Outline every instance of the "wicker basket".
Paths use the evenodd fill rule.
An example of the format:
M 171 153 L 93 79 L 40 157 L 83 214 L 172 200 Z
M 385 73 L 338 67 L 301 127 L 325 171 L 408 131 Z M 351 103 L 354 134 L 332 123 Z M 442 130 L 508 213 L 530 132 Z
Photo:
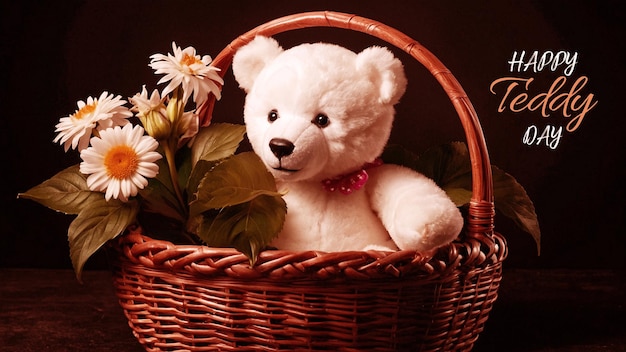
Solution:
M 233 249 L 174 244 L 149 238 L 138 229 L 131 229 L 113 245 L 117 253 L 114 268 L 114 283 L 120 303 L 136 338 L 149 351 L 173 350 L 188 351 L 270 351 L 278 350 L 377 351 L 466 351 L 471 349 L 483 328 L 496 297 L 502 273 L 502 264 L 507 252 L 505 240 L 493 230 L 494 210 L 490 162 L 479 121 L 468 98 L 455 78 L 438 59 L 416 41 L 396 30 L 376 21 L 348 14 L 329 12 L 310 12 L 283 17 L 264 24 L 238 37 L 216 57 L 213 64 L 226 72 L 236 50 L 259 34 L 269 36 L 285 31 L 309 27 L 336 27 L 367 33 L 404 50 L 427 68 L 443 87 L 455 108 L 464 128 L 472 162 L 473 195 L 465 221 L 466 225 L 458 240 L 438 250 L 434 256 L 426 257 L 412 250 L 387 253 L 368 251 L 324 253 L 314 251 L 294 252 L 272 250 L 262 252 L 255 266 L 251 268 L 247 257 Z M 211 101 L 207 113 L 211 113 L 215 101 Z

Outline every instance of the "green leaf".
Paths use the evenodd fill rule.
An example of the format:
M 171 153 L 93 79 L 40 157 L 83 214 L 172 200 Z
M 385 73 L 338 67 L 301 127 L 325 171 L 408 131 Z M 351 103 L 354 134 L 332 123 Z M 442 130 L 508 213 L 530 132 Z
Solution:
M 131 224 L 135 221 L 139 207 L 137 201 L 131 200 L 127 203 L 114 199 L 107 202 L 102 194 L 99 200 L 87 203 L 70 225 L 68 231 L 68 235 L 70 250 L 70 257 L 77 277 L 80 282 L 83 267 L 86 261 L 103 245 L 108 241 L 116 237 L 120 234 Z
M 449 189 L 460 188 L 471 189 L 471 165 L 468 151 L 466 145 L 461 142 L 453 142 L 428 149 L 417 159 L 416 170 L 434 180 L 440 187 Z
M 195 216 L 212 209 L 218 209 L 247 202 L 261 195 L 280 196 L 276 189 L 274 178 L 267 170 L 258 156 L 252 152 L 244 152 L 231 157 L 214 166 L 204 177 L 197 188 L 196 197 L 190 204 L 191 215 Z
M 470 201 L 472 196 L 472 192 L 470 189 L 454 187 L 444 187 L 443 189 L 454 204 L 458 207 L 468 204 Z
M 202 128 L 196 136 L 191 149 L 192 155 L 192 163 L 194 166 L 198 160 L 219 160 L 233 155 L 239 146 L 245 135 L 245 126 L 241 125 L 224 123 L 214 123 L 205 128 Z
M 18 194 L 18 198 L 30 199 L 39 203 L 51 209 L 68 214 L 78 214 L 86 204 L 88 204 L 99 198 L 103 198 L 103 194 L 99 192 L 93 192 L 89 190 L 86 181 L 87 176 L 79 172 L 79 165 L 74 165 L 58 173 L 49 179 L 25 192 Z
M 187 147 L 183 147 L 177 152 L 176 157 L 176 165 L 178 165 L 178 181 L 180 189 L 184 190 L 187 186 L 192 170 L 191 149 Z
M 385 163 L 400 165 L 416 170 L 418 157 L 416 154 L 400 145 L 396 144 L 388 144 L 385 148 L 381 157 Z
M 157 166 L 158 164 L 159 171 L 155 178 L 150 180 L 156 180 L 163 186 L 167 189 L 168 192 L 175 196 L 174 184 L 172 184 L 172 180 L 168 164 L 166 158 L 162 158 L 156 161 Z M 161 149 L 160 154 L 164 155 Z
M 157 178 L 149 179 L 148 185 L 143 189 L 139 191 L 142 210 L 163 215 L 163 216 L 177 220 L 181 223 L 185 221 L 185 210 L 180 208 L 180 205 L 175 194 Z
M 233 156 L 244 137 L 245 133 L 245 126 L 225 123 L 214 123 L 207 127 L 201 129 L 194 141 L 191 151 L 191 161 L 188 174 L 187 183 L 184 188 L 186 188 L 188 194 L 193 198 L 201 181 L 210 170 L 227 158 Z
M 536 242 L 538 255 L 540 252 L 540 245 L 541 233 L 534 205 L 523 186 L 511 175 L 492 165 L 493 180 L 495 204 L 496 210 L 511 219 L 520 228 L 531 235 Z
M 148 185 L 143 189 L 138 191 L 142 202 L 141 208 L 146 211 L 159 214 L 183 222 L 186 216 L 186 210 L 185 205 L 180 203 L 176 194 L 166 157 L 162 158 L 156 161 L 159 171 L 155 178 L 148 179 Z M 160 154 L 165 155 L 161 147 L 160 147 Z M 189 159 L 189 155 L 182 155 L 183 159 L 185 156 Z M 179 181 L 181 175 L 179 173 Z
M 205 216 L 198 229 L 198 236 L 210 246 L 221 247 L 233 247 L 246 255 L 250 260 L 250 264 L 254 265 L 258 255 L 278 234 L 282 228 L 286 213 L 286 204 L 280 195 L 273 195 L 260 194 L 247 202 L 222 208 L 215 217 Z
M 277 192 L 275 181 L 258 156 L 252 152 L 245 152 L 233 156 L 218 163 L 206 161 L 200 161 L 195 168 L 208 169 L 197 188 L 196 197 L 190 204 L 190 212 L 193 220 L 198 222 L 196 232 L 198 236 L 210 246 L 223 247 L 233 247 L 247 255 L 253 265 L 259 252 L 265 248 L 280 231 L 284 222 L 286 211 L 286 206 L 281 194 Z
M 218 164 L 224 160 L 215 161 L 199 160 L 195 165 L 190 174 L 186 188 L 187 194 L 192 195 L 190 199 L 193 201 L 199 185 L 202 180 L 208 172 L 212 170 L 214 166 Z

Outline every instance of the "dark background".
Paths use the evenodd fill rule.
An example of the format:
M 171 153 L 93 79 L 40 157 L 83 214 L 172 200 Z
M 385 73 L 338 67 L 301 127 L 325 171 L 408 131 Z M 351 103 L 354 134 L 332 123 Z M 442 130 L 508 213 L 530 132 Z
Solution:
M 64 153 L 62 147 L 51 142 L 58 119 L 76 111 L 76 102 L 106 91 L 130 98 L 145 84 L 151 92 L 158 79 L 147 65 L 151 54 L 170 52 L 172 40 L 182 47 L 192 45 L 202 54 L 214 56 L 235 37 L 268 20 L 300 11 L 329 10 L 353 13 L 391 25 L 424 44 L 452 71 L 471 99 L 483 125 L 492 163 L 516 177 L 534 201 L 542 230 L 542 254 L 537 256 L 532 238 L 514 227 L 509 220 L 498 215 L 495 227 L 508 238 L 510 251 L 507 267 L 532 268 L 624 268 L 625 131 L 624 96 L 624 16 L 617 1 L 483 1 L 479 2 L 425 1 L 236 1 L 98 1 L 2 2 L 2 60 L 0 104 L 3 177 L 0 246 L 0 267 L 71 268 L 66 233 L 71 218 L 27 200 L 17 200 L 15 196 L 79 160 L 75 152 Z M 493 96 L 488 89 L 494 79 L 506 76 L 535 77 L 537 86 L 547 88 L 559 73 L 509 73 L 508 63 L 513 51 L 564 50 L 579 53 L 579 64 L 565 88 L 577 77 L 588 75 L 589 81 L 582 94 L 594 93 L 598 103 L 575 133 L 565 133 L 556 151 L 543 146 L 526 146 L 520 141 L 527 126 L 564 125 L 570 120 L 556 114 L 543 119 L 538 112 L 500 113 L 496 111 L 501 95 Z M 397 51 L 409 74 L 409 90 L 400 105 L 393 140 L 418 152 L 434 145 L 464 138 L 450 102 L 427 71 L 405 54 Z M 307 29 L 276 36 L 285 47 L 305 41 L 332 41 L 357 51 L 379 42 L 363 34 L 336 29 Z M 243 95 L 228 72 L 224 96 L 214 115 L 216 120 L 241 122 Z M 87 269 L 107 266 L 101 252 L 88 262 Z

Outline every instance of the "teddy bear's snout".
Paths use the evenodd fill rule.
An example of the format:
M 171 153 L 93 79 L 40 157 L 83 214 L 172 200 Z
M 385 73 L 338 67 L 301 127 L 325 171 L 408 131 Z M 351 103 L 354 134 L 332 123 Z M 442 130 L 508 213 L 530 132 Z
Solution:
M 270 140 L 269 145 L 270 149 L 275 156 L 279 159 L 283 157 L 291 154 L 295 148 L 295 145 L 291 141 L 281 138 L 274 138 Z

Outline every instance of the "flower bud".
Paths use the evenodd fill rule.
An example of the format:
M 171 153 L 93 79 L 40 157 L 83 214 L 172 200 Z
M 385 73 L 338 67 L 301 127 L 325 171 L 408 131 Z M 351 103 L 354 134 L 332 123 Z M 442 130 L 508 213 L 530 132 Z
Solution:
M 186 143 L 190 142 L 195 136 L 199 130 L 199 118 L 197 114 L 193 112 L 184 112 L 181 117 L 176 123 L 173 129 L 175 134 L 178 139 L 178 143 L 177 147 L 180 148 Z
M 168 117 L 168 112 L 166 107 L 161 99 L 157 90 L 154 90 L 149 99 L 145 86 L 143 86 L 142 92 L 137 94 L 128 100 L 134 105 L 131 111 L 137 112 L 137 116 L 140 120 L 147 134 L 160 141 L 169 138 L 171 134 L 171 127 L 172 123 Z
M 147 134 L 159 141 L 169 138 L 171 131 L 171 124 L 168 118 L 160 111 L 151 110 L 143 114 L 137 114 Z

